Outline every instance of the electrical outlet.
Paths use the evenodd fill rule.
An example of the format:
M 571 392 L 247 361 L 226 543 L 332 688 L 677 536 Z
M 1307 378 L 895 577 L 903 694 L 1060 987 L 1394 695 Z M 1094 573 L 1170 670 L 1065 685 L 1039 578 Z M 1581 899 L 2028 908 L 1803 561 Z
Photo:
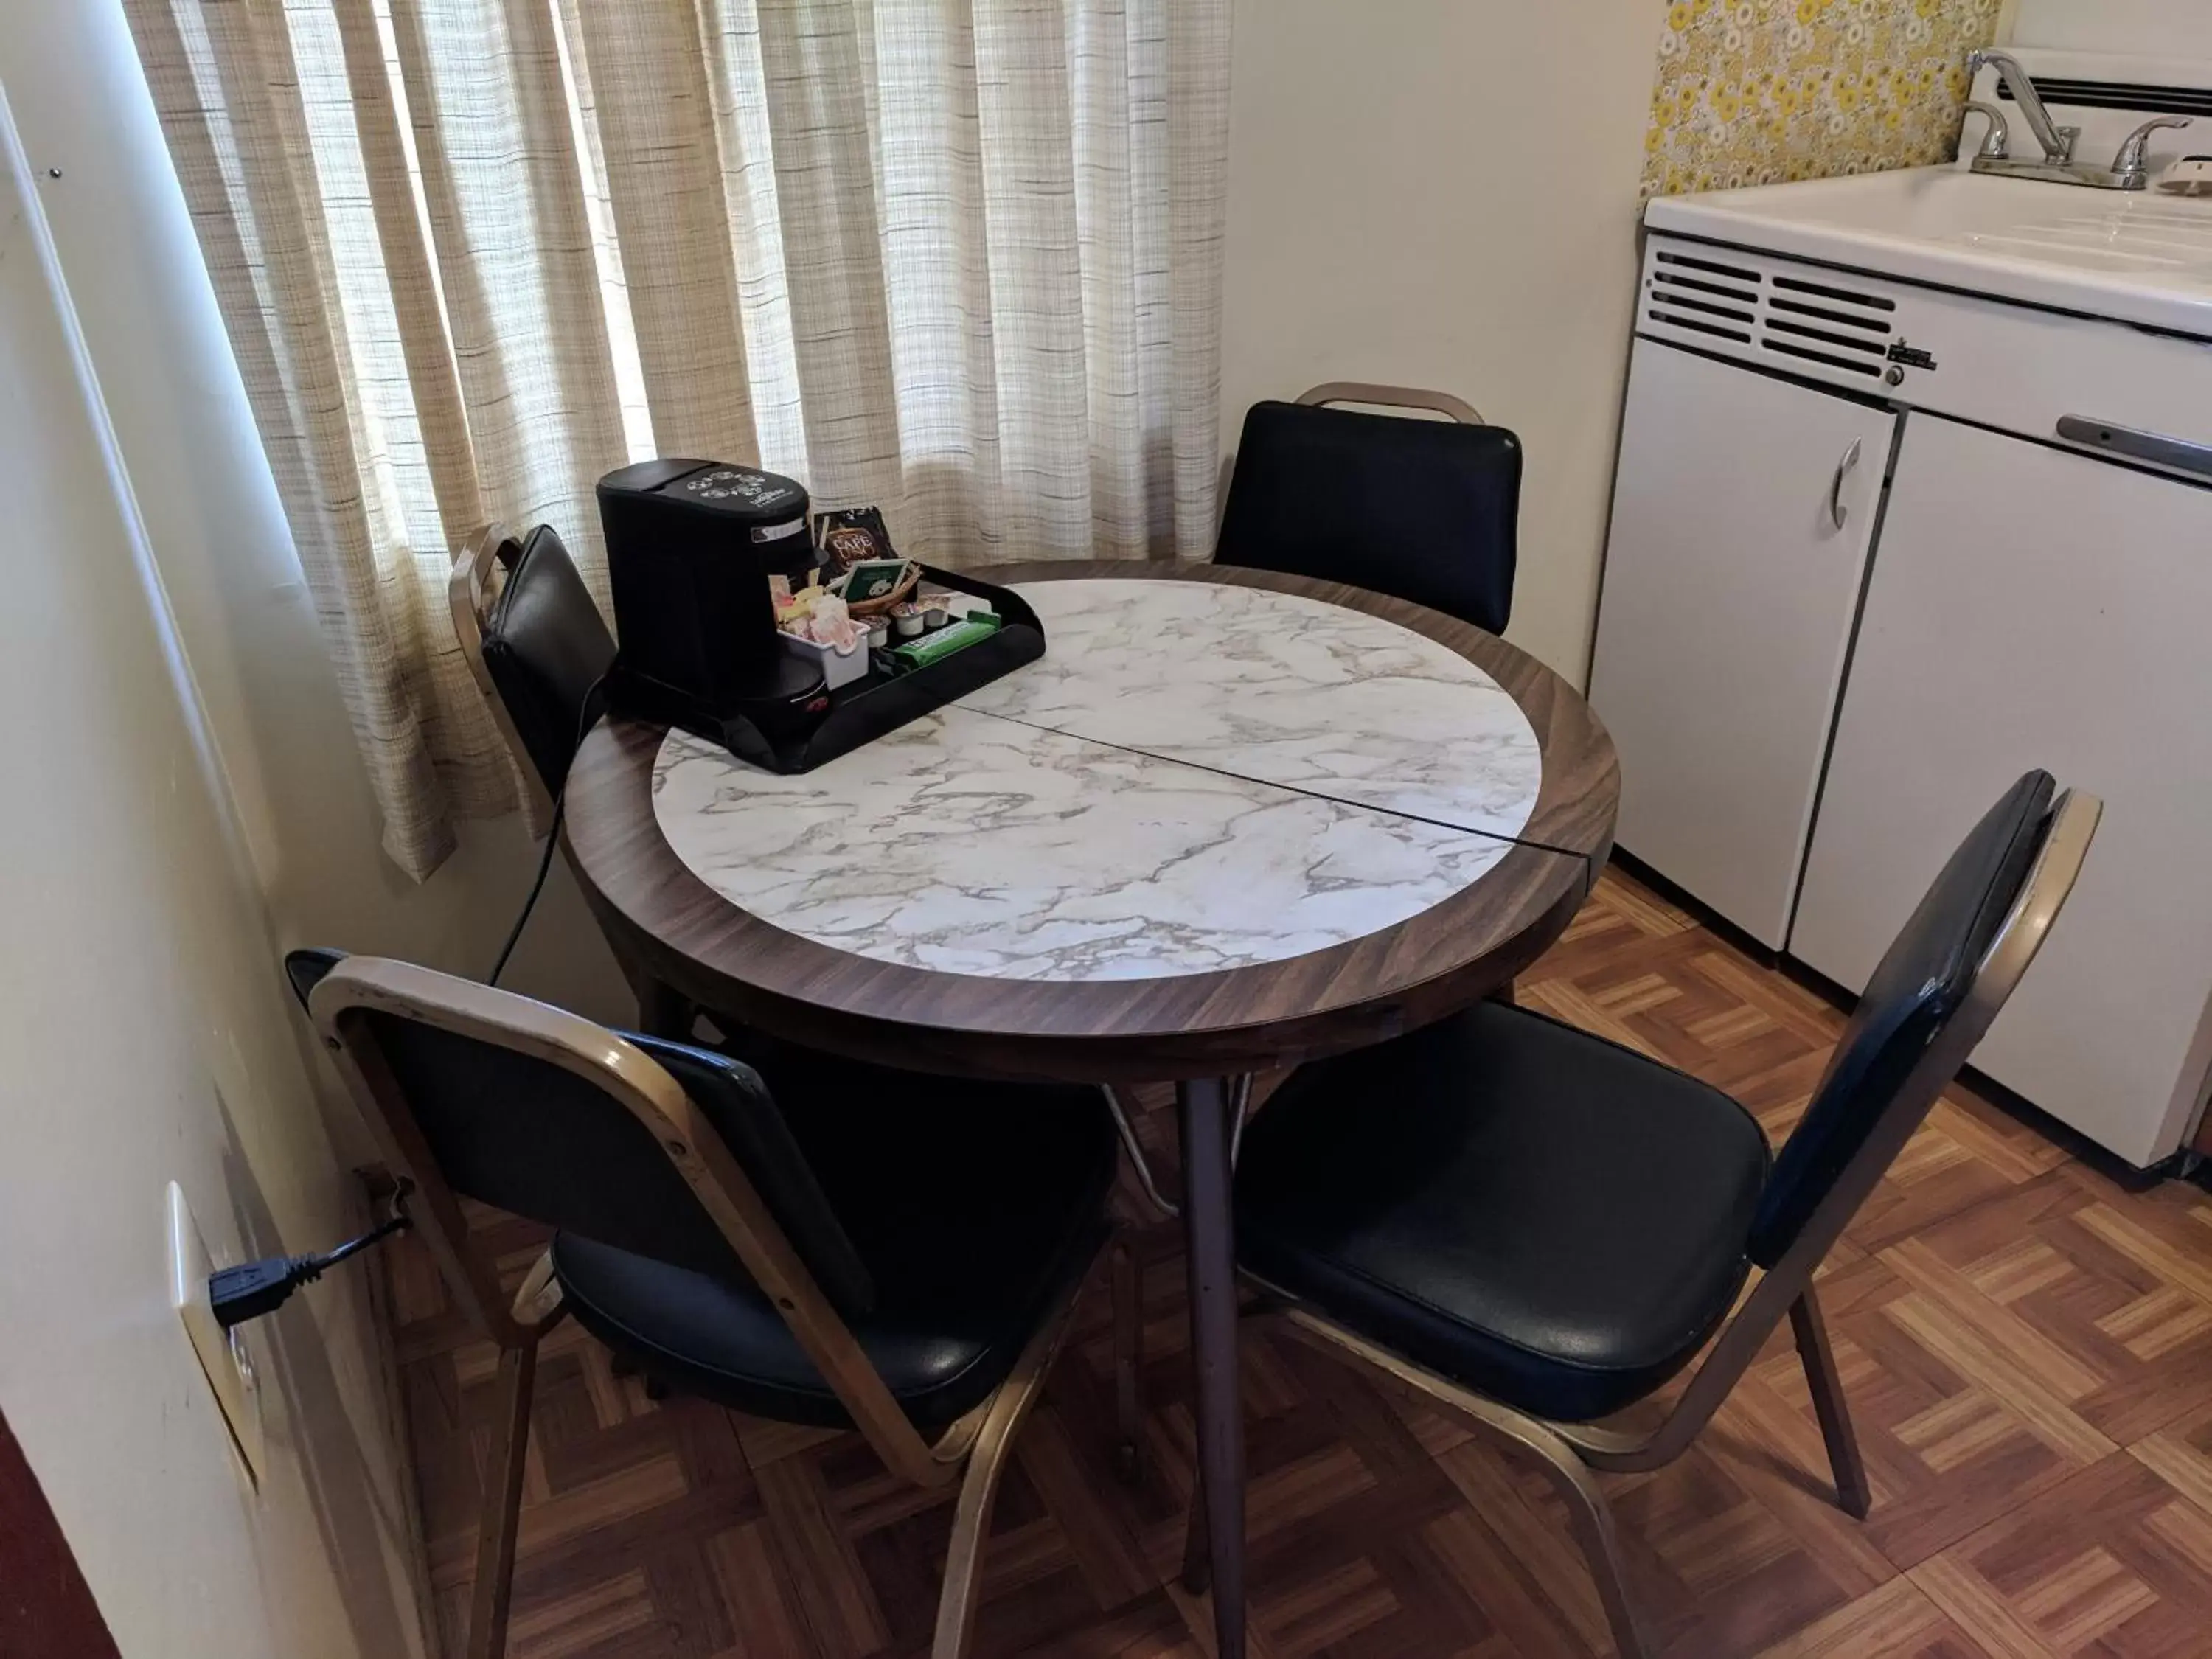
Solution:
M 173 1181 L 167 1187 L 170 1301 L 181 1321 L 250 1482 L 258 1487 L 265 1453 L 258 1379 L 242 1330 L 224 1331 L 215 1318 L 209 1294 L 209 1281 L 216 1265 L 179 1185 Z

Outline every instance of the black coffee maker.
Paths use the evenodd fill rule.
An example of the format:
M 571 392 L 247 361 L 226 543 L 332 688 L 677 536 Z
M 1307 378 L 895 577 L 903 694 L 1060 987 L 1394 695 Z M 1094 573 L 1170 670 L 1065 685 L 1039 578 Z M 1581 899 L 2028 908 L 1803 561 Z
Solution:
M 737 465 L 697 459 L 661 459 L 633 465 L 605 476 L 596 486 L 621 647 L 610 684 L 610 702 L 635 714 L 723 741 L 733 720 L 747 721 L 773 744 L 801 736 L 826 715 L 831 702 L 823 672 L 783 647 L 775 623 L 769 577 L 782 573 L 801 586 L 815 558 L 808 530 L 809 494 L 793 479 Z

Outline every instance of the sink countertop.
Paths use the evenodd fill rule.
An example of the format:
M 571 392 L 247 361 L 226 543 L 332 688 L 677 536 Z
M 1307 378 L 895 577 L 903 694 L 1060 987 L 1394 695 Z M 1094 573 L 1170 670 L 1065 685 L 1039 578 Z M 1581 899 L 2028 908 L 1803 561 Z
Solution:
M 1942 166 L 1884 173 L 1655 198 L 1645 208 L 1647 228 L 1894 277 L 2203 337 L 2212 337 L 2212 197 L 2108 191 L 2029 180 L 1995 178 Z

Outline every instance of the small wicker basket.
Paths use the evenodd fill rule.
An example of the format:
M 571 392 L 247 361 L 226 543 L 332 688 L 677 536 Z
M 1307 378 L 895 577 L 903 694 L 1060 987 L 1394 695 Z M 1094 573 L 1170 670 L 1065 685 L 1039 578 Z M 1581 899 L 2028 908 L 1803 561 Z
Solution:
M 888 593 L 872 599 L 848 602 L 848 613 L 857 617 L 869 617 L 882 614 L 909 598 L 920 583 L 919 567 L 908 561 L 905 579 Z

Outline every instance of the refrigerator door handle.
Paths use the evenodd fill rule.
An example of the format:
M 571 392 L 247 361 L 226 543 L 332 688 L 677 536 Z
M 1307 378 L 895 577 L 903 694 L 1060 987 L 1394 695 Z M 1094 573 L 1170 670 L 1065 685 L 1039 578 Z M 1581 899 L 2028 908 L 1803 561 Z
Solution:
M 1841 498 L 1848 476 L 1855 470 L 1862 457 L 1864 441 L 1855 439 L 1838 465 L 1832 483 L 1828 505 L 1833 527 L 1840 532 L 1846 526 L 1849 513 Z
M 2130 428 L 2079 415 L 2061 416 L 2056 427 L 2060 438 L 2120 456 L 2203 477 L 2212 477 L 2212 446 Z

